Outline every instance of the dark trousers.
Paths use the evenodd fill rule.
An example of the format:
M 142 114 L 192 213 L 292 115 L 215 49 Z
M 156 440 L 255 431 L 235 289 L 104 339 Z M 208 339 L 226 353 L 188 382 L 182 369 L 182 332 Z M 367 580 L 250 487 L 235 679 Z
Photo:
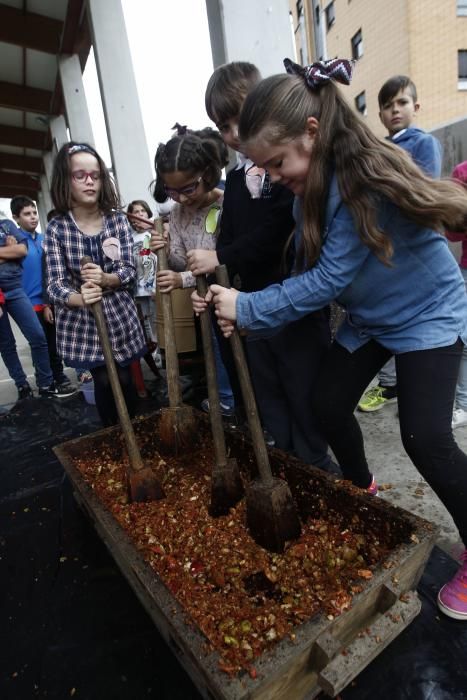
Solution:
M 118 414 L 107 370 L 105 366 L 98 366 L 90 369 L 94 382 L 94 392 L 97 411 L 104 427 L 109 427 L 118 423 Z M 130 366 L 122 367 L 116 364 L 120 383 L 130 417 L 133 417 L 135 412 L 136 396 L 131 374 Z
M 451 427 L 453 404 L 463 344 L 459 339 L 454 345 L 429 350 L 409 352 L 396 355 L 399 416 L 401 436 L 405 450 L 415 466 L 449 511 L 463 540 L 467 545 L 467 457 L 456 444 Z M 345 477 L 361 487 L 368 487 L 371 477 L 365 454 L 362 434 L 354 411 L 365 388 L 392 354 L 376 341 L 371 341 L 351 354 L 335 341 L 323 362 L 319 374 L 312 406 L 319 430 L 325 436 L 337 459 Z
M 246 341 L 252 377 L 260 413 L 265 427 L 275 438 L 276 446 L 294 454 L 305 462 L 325 469 L 331 463 L 327 442 L 318 431 L 312 409 L 312 403 L 316 382 L 323 359 L 330 348 L 331 340 L 328 310 L 322 310 L 291 323 L 271 338 Z
M 36 311 L 36 315 L 44 331 L 47 343 L 50 366 L 52 371 L 54 381 L 58 384 L 61 384 L 67 380 L 64 370 L 63 363 L 57 351 L 56 340 L 56 331 L 55 324 L 48 323 L 44 318 L 44 311 Z
M 217 318 L 211 308 L 212 320 L 212 324 L 217 339 L 222 362 L 227 373 L 229 382 L 233 393 L 235 408 L 240 420 L 244 419 L 244 403 L 231 346 L 230 340 L 224 337 L 217 322 Z M 243 346 L 246 354 L 245 345 L 245 336 L 240 336 L 243 342 Z M 246 357 L 248 363 L 248 354 Z

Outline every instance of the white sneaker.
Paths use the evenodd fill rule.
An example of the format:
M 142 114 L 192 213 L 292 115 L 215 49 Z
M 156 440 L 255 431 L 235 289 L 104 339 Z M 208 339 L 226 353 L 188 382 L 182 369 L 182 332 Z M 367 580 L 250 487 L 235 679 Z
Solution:
M 452 424 L 452 429 L 454 429 L 467 424 L 467 411 L 460 408 L 458 408 L 453 411 Z

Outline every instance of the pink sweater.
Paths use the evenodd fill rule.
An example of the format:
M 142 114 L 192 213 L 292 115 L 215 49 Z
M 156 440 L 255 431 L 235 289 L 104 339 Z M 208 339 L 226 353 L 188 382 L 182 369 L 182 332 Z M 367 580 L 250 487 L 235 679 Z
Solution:
M 453 242 L 462 241 L 462 255 L 459 263 L 461 268 L 467 268 L 467 234 L 449 231 L 445 231 L 445 234 L 448 239 Z M 464 161 L 455 167 L 452 173 L 452 178 L 457 180 L 467 186 L 467 161 Z

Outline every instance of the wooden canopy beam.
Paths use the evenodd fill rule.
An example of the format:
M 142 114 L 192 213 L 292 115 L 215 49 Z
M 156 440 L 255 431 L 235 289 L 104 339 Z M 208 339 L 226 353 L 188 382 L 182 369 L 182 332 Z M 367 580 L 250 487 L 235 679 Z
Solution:
M 0 144 L 12 146 L 41 150 L 47 150 L 46 145 L 48 137 L 48 132 L 4 125 L 0 124 Z
M 21 189 L 17 189 L 9 187 L 0 186 L 0 197 L 9 199 L 17 195 L 23 195 L 28 197 L 36 201 L 38 193 L 37 190 L 30 190 L 22 188 Z
M 52 105 L 53 92 L 47 90 L 1 81 L 0 82 L 0 107 L 15 109 L 43 114 L 50 114 Z
M 55 55 L 59 52 L 63 28 L 63 22 L 43 15 L 23 11 L 19 9 L 2 4 L 0 4 L 0 41 L 11 44 Z
M 14 190 L 19 190 L 40 191 L 40 181 L 28 175 L 13 173 L 4 171 L 0 171 L 0 187 L 7 188 Z
M 0 169 L 15 170 L 23 172 L 30 172 L 40 174 L 43 172 L 43 164 L 42 159 L 38 157 L 26 156 L 0 152 Z

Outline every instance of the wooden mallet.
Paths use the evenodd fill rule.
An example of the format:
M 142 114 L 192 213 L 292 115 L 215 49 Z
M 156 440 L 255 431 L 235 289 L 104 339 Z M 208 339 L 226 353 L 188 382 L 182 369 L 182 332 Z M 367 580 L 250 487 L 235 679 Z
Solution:
M 236 459 L 227 457 L 224 431 L 220 406 L 216 366 L 213 347 L 212 329 L 209 309 L 200 315 L 200 320 L 204 354 L 209 406 L 209 411 L 215 455 L 215 462 L 212 468 L 212 479 L 210 513 L 214 516 L 226 515 L 229 511 L 243 496 L 243 487 Z M 207 281 L 203 274 L 196 277 L 197 292 L 200 297 L 205 298 L 208 288 Z
M 179 368 L 177 352 L 171 295 L 170 292 L 160 294 L 164 326 L 166 372 L 169 400 L 169 407 L 162 408 L 159 429 L 160 444 L 168 451 L 176 455 L 183 449 L 192 446 L 196 430 L 195 418 L 192 407 L 182 404 L 182 400 L 179 376 Z M 158 271 L 169 270 L 165 246 L 156 251 L 158 260 Z M 155 222 L 157 233 L 163 234 L 163 222 L 159 219 Z
M 301 527 L 295 504 L 287 482 L 273 476 L 251 382 L 241 339 L 236 327 L 230 337 L 230 341 L 244 401 L 244 405 L 252 440 L 252 444 L 258 468 L 259 478 L 252 480 L 246 488 L 246 512 L 248 528 L 253 539 L 261 546 L 273 552 L 282 552 L 287 541 L 295 539 L 300 535 Z M 216 281 L 222 286 L 230 288 L 230 284 L 226 266 L 222 265 L 216 267 Z
M 121 387 L 106 324 L 101 301 L 98 301 L 90 305 L 94 318 L 115 402 L 121 427 L 126 445 L 129 459 L 129 468 L 127 472 L 130 501 L 145 501 L 158 500 L 164 498 L 165 494 L 159 481 L 154 474 L 152 468 L 143 462 L 129 415 Z M 93 260 L 88 256 L 83 256 L 80 261 L 81 267 Z

